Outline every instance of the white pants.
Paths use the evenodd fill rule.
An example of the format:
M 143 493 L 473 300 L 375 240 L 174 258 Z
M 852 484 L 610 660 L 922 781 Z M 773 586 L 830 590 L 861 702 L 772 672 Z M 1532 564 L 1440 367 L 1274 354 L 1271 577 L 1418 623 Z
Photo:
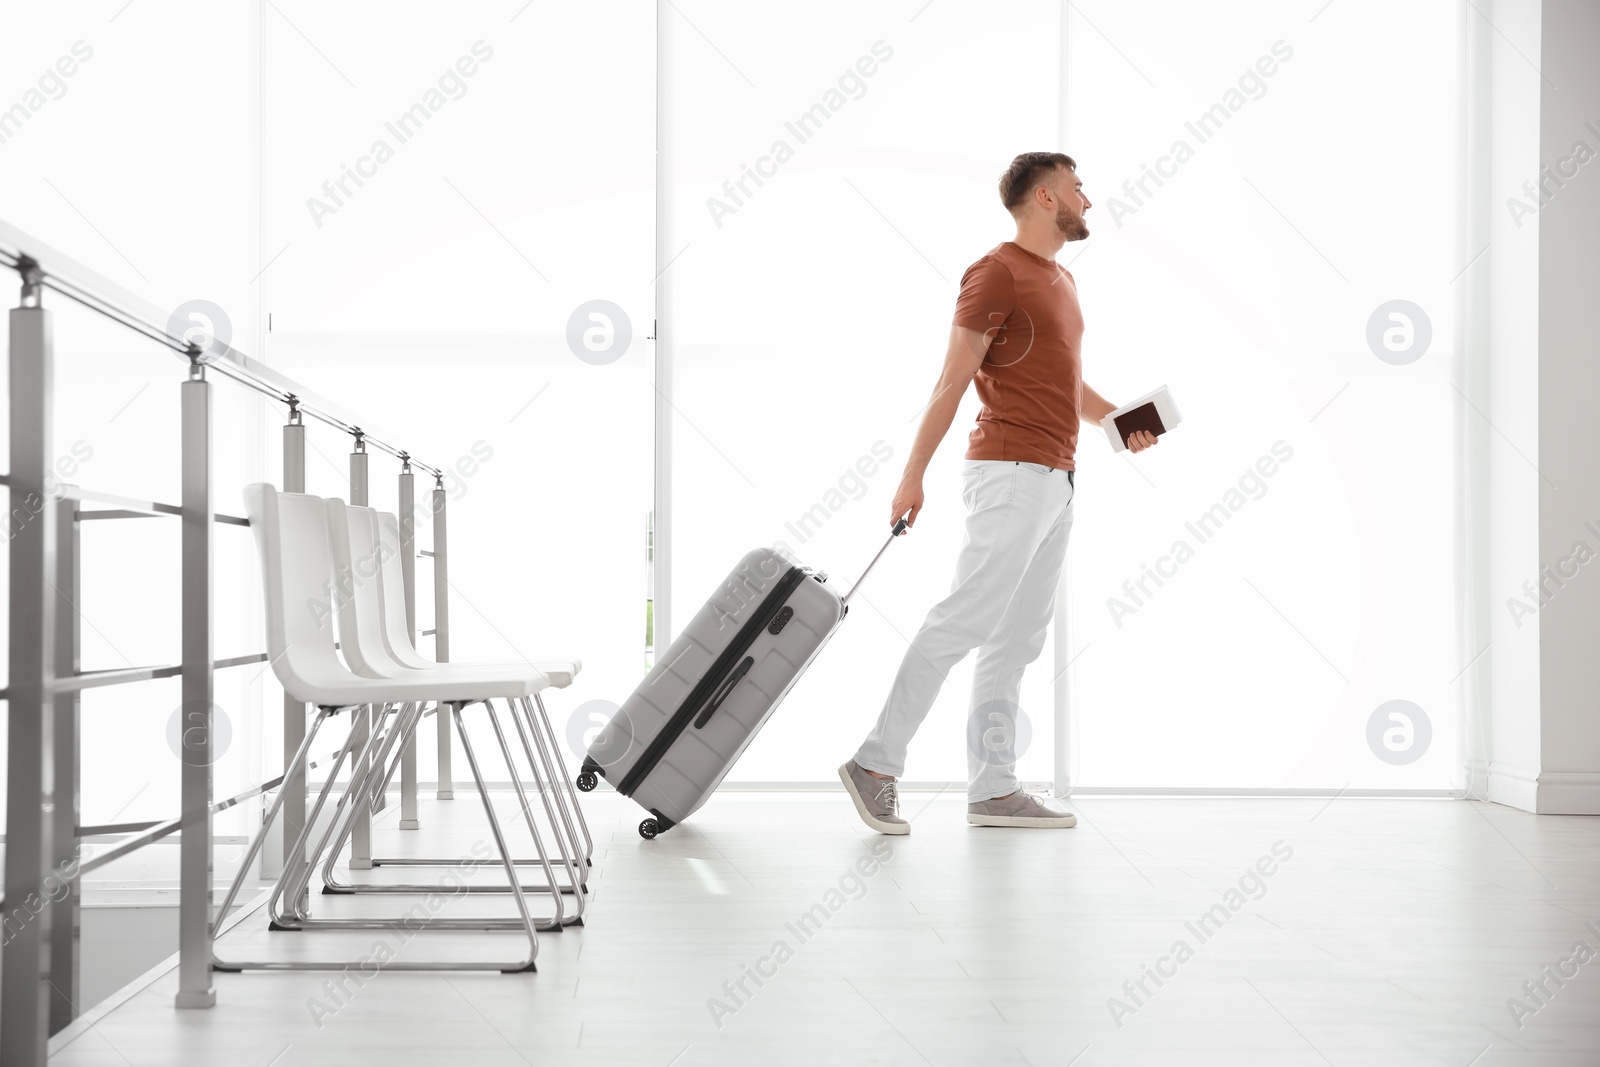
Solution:
M 963 499 L 970 511 L 950 593 L 932 608 L 905 655 L 879 719 L 854 758 L 862 768 L 898 777 L 903 774 L 908 744 L 926 716 L 951 669 L 973 649 L 978 648 L 967 732 L 969 803 L 1004 796 L 1017 789 L 1019 693 L 1023 669 L 1039 656 L 1053 610 L 1072 522 L 1074 486 L 1067 472 L 1037 464 L 995 460 L 967 460 L 963 468 Z M 1021 726 L 1024 742 L 1029 728 Z

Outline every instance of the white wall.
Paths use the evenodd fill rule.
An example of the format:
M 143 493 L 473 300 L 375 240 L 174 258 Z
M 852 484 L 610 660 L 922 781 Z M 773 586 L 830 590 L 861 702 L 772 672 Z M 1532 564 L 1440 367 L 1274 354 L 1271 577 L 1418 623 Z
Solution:
M 1525 219 L 1519 229 L 1504 205 L 1507 198 L 1539 170 L 1538 127 L 1530 119 L 1539 108 L 1539 75 L 1518 51 L 1539 62 L 1539 0 L 1512 0 L 1496 4 L 1493 16 L 1504 38 L 1483 24 L 1476 31 L 1488 35 L 1489 129 L 1491 168 L 1488 250 L 1474 269 L 1486 269 L 1489 277 L 1489 395 L 1471 398 L 1491 428 L 1487 452 L 1489 544 L 1489 702 L 1492 727 L 1491 799 L 1531 809 L 1533 783 L 1538 773 L 1540 615 L 1512 614 L 1507 602 L 1538 574 L 1538 472 L 1537 324 L 1539 225 Z
M 1600 567 L 1579 566 L 1579 557 L 1600 551 L 1600 455 L 1594 443 L 1594 404 L 1600 396 L 1600 360 L 1596 360 L 1595 303 L 1600 283 L 1600 164 L 1595 157 L 1600 151 L 1600 7 L 1591 0 L 1545 0 L 1542 33 L 1540 159 L 1563 184 L 1548 183 L 1554 194 L 1538 214 L 1539 462 L 1544 477 L 1539 484 L 1539 555 L 1560 577 L 1560 560 L 1573 557 L 1564 570 L 1575 571 L 1541 612 L 1540 712 L 1538 812 L 1600 813 L 1600 716 L 1596 715 L 1600 684 L 1600 659 L 1594 646 L 1600 633 Z
M 1501 39 L 1490 44 L 1492 167 L 1489 252 L 1489 395 L 1484 401 L 1493 436 L 1488 449 L 1490 716 L 1492 730 L 1489 798 L 1538 813 L 1600 813 L 1600 725 L 1594 713 L 1600 678 L 1592 644 L 1600 628 L 1600 580 L 1586 564 L 1600 552 L 1600 494 L 1591 407 L 1600 390 L 1600 373 L 1593 356 L 1593 294 L 1600 289 L 1600 257 L 1593 240 L 1600 227 L 1600 167 L 1591 161 L 1600 150 L 1600 74 L 1592 60 L 1600 35 L 1600 7 L 1578 0 L 1518 0 L 1496 4 L 1491 14 Z M 1523 186 L 1544 184 L 1537 204 Z

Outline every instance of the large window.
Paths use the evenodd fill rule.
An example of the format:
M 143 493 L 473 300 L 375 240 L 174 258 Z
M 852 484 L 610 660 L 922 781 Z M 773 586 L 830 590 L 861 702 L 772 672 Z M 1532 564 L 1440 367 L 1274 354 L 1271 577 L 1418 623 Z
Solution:
M 889 502 L 944 351 L 957 284 L 967 264 L 1008 236 L 995 182 L 1010 157 L 1025 146 L 1050 146 L 1057 139 L 1060 81 L 1057 3 L 1007 4 L 1002 19 L 991 5 L 813 5 L 757 20 L 742 5 L 682 3 L 669 66 L 675 244 L 684 249 L 673 266 L 675 305 L 665 313 L 674 339 L 674 593 L 680 614 L 693 610 L 743 550 L 754 544 L 785 542 L 799 558 L 848 585 L 887 536 Z M 947 588 L 963 529 L 957 477 L 962 445 L 952 439 L 928 474 L 929 506 L 913 534 L 898 542 L 854 603 L 844 630 L 798 685 L 731 776 L 740 781 L 824 781 L 851 754 L 879 709 L 907 642 L 932 602 Z M 970 661 L 959 668 L 912 749 L 911 779 L 964 777 L 963 726 Z M 1048 731 L 1048 668 L 1027 678 L 1023 707 Z M 1049 745 L 1039 743 L 1023 757 L 1029 778 L 1049 776 Z M 968 427 L 977 408 L 969 401 L 957 421 Z
M 1083 4 L 1069 26 L 1068 131 L 1099 218 L 1074 267 L 1089 324 L 1085 353 L 1088 379 L 1110 397 L 1131 397 L 1162 381 L 1171 385 L 1187 422 L 1147 458 L 1110 457 L 1101 439 L 1085 446 L 1081 507 L 1070 558 L 1076 782 L 1085 786 L 1447 788 L 1459 782 L 1457 681 L 1472 652 L 1458 648 L 1456 569 L 1453 282 L 1472 253 L 1455 242 L 1456 5 L 1440 0 L 1399 6 L 1360 2 L 1328 6 L 1160 4 L 1160 17 L 1110 4 Z
M 779 7 L 683 0 L 658 7 L 665 25 L 672 304 L 659 314 L 674 343 L 671 577 L 679 625 L 745 548 L 774 541 L 848 585 L 882 542 L 895 483 L 938 368 L 962 270 L 1012 232 L 994 182 L 1016 151 L 1057 147 L 1075 155 L 1091 199 L 1091 239 L 1062 251 L 1082 294 L 1087 380 L 1114 399 L 1170 384 L 1187 421 L 1153 453 L 1130 461 L 1084 430 L 1067 608 L 1073 781 L 1084 787 L 1447 788 L 1458 781 L 1464 649 L 1457 642 L 1455 280 L 1475 251 L 1456 242 L 1456 4 L 1115 4 L 1102 0 Z M 562 705 L 622 701 L 642 672 L 654 393 L 656 3 L 449 6 L 386 21 L 336 7 L 18 9 L 0 46 L 5 70 L 42 72 L 77 57 L 0 147 L 4 217 L 175 311 L 195 299 L 221 307 L 240 346 L 345 405 L 450 474 L 453 629 L 457 656 L 578 655 L 586 671 Z M 948 584 L 963 525 L 956 472 L 976 405 L 970 396 L 927 476 L 929 510 L 874 574 L 846 625 L 732 775 L 743 782 L 827 781 L 876 716 L 908 639 Z M 59 301 L 58 447 L 90 449 L 72 479 L 163 500 L 176 496 L 176 360 Z M 155 525 L 98 523 L 85 536 L 85 667 L 117 667 L 176 659 L 176 535 Z M 162 737 L 176 685 L 154 682 L 85 696 L 84 819 L 160 818 L 176 809 L 177 765 Z M 218 794 L 255 782 L 278 765 L 278 692 L 269 674 L 224 672 L 217 692 L 235 733 L 218 765 Z M 278 474 L 281 410 L 219 382 L 219 508 L 238 511 L 237 485 Z M 259 607 L 249 540 L 219 532 L 219 656 L 260 648 Z M 912 749 L 911 779 L 961 780 L 970 661 L 958 668 Z M 1049 643 L 1022 690 L 1032 735 L 1020 769 L 1031 782 L 1052 778 L 1057 661 Z M 308 489 L 343 496 L 351 441 L 313 424 Z M 371 502 L 395 508 L 397 464 L 374 452 Z M 432 628 L 430 563 L 421 559 L 420 629 Z
M 832 3 L 758 21 L 728 4 L 680 4 L 670 59 L 675 305 L 664 313 L 675 338 L 674 597 L 689 611 L 745 546 L 774 539 L 848 582 L 884 536 L 890 497 L 941 358 L 963 268 L 1013 232 L 994 181 L 1016 151 L 1059 147 L 1075 155 L 1092 200 L 1090 240 L 1062 249 L 1084 304 L 1086 380 L 1115 400 L 1170 384 L 1187 422 L 1148 457 L 1115 456 L 1092 427 L 1080 439 L 1080 499 L 1069 557 L 1073 780 L 1086 787 L 1447 788 L 1457 780 L 1457 677 L 1467 658 L 1456 645 L 1452 281 L 1465 259 L 1454 238 L 1455 6 L 1442 1 L 1395 7 L 1357 1 L 1320 11 L 1279 5 L 909 4 L 895 10 Z M 927 476 L 928 512 L 873 578 L 842 634 L 799 685 L 733 774 L 737 780 L 826 781 L 876 716 L 907 640 L 948 585 L 964 520 L 955 475 L 973 413 L 971 397 Z M 956 670 L 911 751 L 910 779 L 962 780 L 970 659 Z M 1053 660 L 1048 650 L 1025 679 L 1022 703 L 1033 733 L 1020 770 L 1028 781 L 1052 778 Z M 1417 173 L 1440 175 L 1436 188 L 1412 189 Z
M 641 678 L 646 620 L 645 555 L 651 496 L 653 257 L 654 4 L 636 1 L 609 5 L 453 5 L 404 19 L 372 20 L 370 9 L 292 8 L 266 16 L 265 219 L 269 264 L 262 276 L 264 306 L 273 318 L 265 349 L 272 364 L 368 416 L 427 462 L 447 468 L 453 657 L 487 660 L 574 656 L 585 661 L 582 677 L 555 705 L 562 719 L 591 699 L 619 703 Z M 345 496 L 350 440 L 313 425 L 307 490 Z M 386 511 L 397 508 L 397 462 L 373 455 L 370 501 Z M 434 628 L 431 561 L 418 560 L 418 630 Z M 420 730 L 419 766 L 432 778 L 434 730 Z M 276 426 L 268 435 L 269 470 L 278 469 Z M 433 481 L 417 478 L 417 502 L 425 507 Z M 419 548 L 431 545 L 430 519 L 422 514 Z
M 210 5 L 175 11 L 161 5 L 19 5 L 6 10 L 0 41 L 0 68 L 9 74 L 0 109 L 20 103 L 0 128 L 0 213 L 6 221 L 160 306 L 188 329 L 197 299 L 228 309 L 230 338 L 248 347 L 255 324 L 249 280 L 255 271 L 252 94 L 247 7 Z M 187 367 L 174 353 L 50 291 L 43 302 L 53 313 L 56 360 L 53 465 L 59 481 L 134 498 L 171 502 L 180 499 L 179 388 Z M 180 661 L 179 522 L 153 518 L 82 523 L 81 666 L 86 671 L 175 664 Z M 181 697 L 178 679 L 85 690 L 81 699 L 81 820 L 85 824 L 169 819 L 179 811 Z M 229 796 L 263 779 L 259 667 L 223 670 L 216 677 L 215 794 Z M 216 532 L 216 655 L 230 657 L 262 650 L 259 592 L 249 531 L 221 525 Z M 259 476 L 259 409 L 254 395 L 224 379 L 214 386 L 216 485 L 230 489 Z M 95 872 L 87 881 L 91 900 L 128 899 L 119 887 L 176 880 L 175 837 Z M 218 816 L 217 834 L 232 838 L 252 829 L 244 807 Z M 228 872 L 241 849 L 227 843 L 216 850 L 219 872 Z M 16 306 L 16 277 L 6 272 L 4 306 Z M 219 500 L 218 510 L 238 514 L 237 493 Z

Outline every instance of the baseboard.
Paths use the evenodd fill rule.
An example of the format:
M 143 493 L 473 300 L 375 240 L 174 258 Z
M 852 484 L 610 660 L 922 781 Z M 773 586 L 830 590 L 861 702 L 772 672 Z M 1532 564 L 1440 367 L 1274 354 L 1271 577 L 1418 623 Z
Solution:
M 1068 795 L 1088 797 L 1207 797 L 1318 798 L 1417 799 L 1462 797 L 1461 789 L 1452 788 L 1395 789 L 1391 788 L 1135 786 L 1074 786 Z M 718 787 L 718 792 L 841 792 L 837 779 L 809 781 L 724 781 Z M 952 792 L 957 795 L 965 794 L 966 782 L 930 780 L 902 780 L 898 787 L 900 792 Z M 1054 782 L 1023 780 L 1020 785 L 1029 791 L 1054 793 Z M 493 793 L 508 792 L 513 788 L 509 780 L 494 780 L 484 783 Z M 602 777 L 595 788 L 598 792 L 614 791 L 612 784 Z M 418 783 L 423 796 L 434 789 L 432 783 Z M 1482 797 L 1482 788 L 1474 795 Z
M 1600 772 L 1565 772 L 1555 771 L 1535 772 L 1526 768 L 1494 762 L 1489 769 L 1489 799 L 1493 802 L 1539 814 L 1600 815 Z
M 1600 772 L 1560 772 L 1542 772 L 1539 777 L 1537 812 L 1541 814 L 1600 815 Z
M 1474 758 L 1467 761 L 1465 765 L 1465 794 L 1467 799 L 1483 800 L 1488 798 L 1490 775 L 1490 765 L 1486 760 Z
M 1071 797 L 1244 798 L 1285 799 L 1310 798 L 1431 799 L 1459 797 L 1461 791 L 1448 788 L 1418 789 L 1391 789 L 1319 787 L 1210 787 L 1188 786 L 1074 786 L 1069 793 Z M 724 781 L 718 788 L 718 792 L 842 792 L 838 782 L 816 781 Z M 965 794 L 966 782 L 903 780 L 898 785 L 899 792 L 950 792 L 958 797 Z M 1054 793 L 1053 782 L 1022 780 L 1019 785 L 1030 791 Z
M 1489 766 L 1488 799 L 1492 802 L 1530 812 L 1537 812 L 1538 790 L 1538 772 L 1517 766 L 1493 761 Z

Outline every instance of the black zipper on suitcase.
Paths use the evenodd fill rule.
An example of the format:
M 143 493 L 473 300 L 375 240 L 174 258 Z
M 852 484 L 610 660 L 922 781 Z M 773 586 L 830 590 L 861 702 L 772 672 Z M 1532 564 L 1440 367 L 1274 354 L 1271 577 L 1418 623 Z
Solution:
M 736 666 L 762 630 L 771 622 L 790 595 L 806 578 L 805 569 L 795 566 L 787 571 L 691 691 L 667 723 L 616 786 L 618 792 L 628 797 L 653 769 L 728 675 Z

